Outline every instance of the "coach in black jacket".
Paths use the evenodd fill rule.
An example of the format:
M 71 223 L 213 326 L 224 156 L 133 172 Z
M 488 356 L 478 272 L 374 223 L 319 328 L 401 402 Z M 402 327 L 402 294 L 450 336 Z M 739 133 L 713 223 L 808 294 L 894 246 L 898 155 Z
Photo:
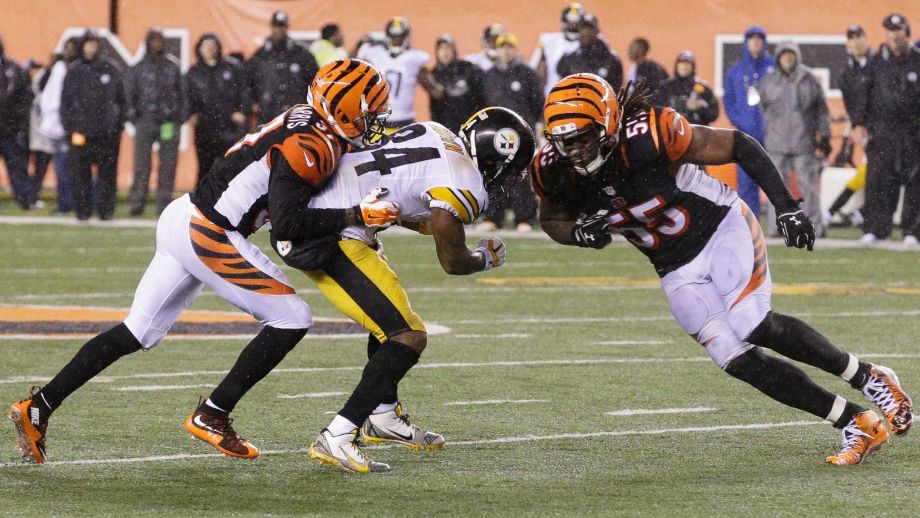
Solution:
M 293 106 L 307 101 L 307 89 L 318 70 L 317 63 L 307 47 L 289 38 L 287 32 L 289 20 L 285 11 L 278 11 L 273 14 L 271 22 L 272 31 L 270 36 L 247 63 L 246 70 L 251 82 L 251 97 L 257 108 L 256 112 L 260 123 L 268 121 Z
M 445 126 L 453 132 L 458 133 L 462 124 L 472 115 L 484 107 L 482 87 L 483 72 L 479 67 L 467 61 L 458 59 L 456 43 L 450 35 L 445 34 L 438 38 L 436 45 L 436 55 L 437 63 L 432 71 L 433 85 L 430 91 L 430 110 L 432 120 Z
M 561 78 L 576 73 L 590 73 L 600 76 L 613 86 L 617 92 L 622 87 L 623 71 L 622 63 L 616 52 L 611 51 L 606 43 L 598 37 L 599 31 L 597 18 L 592 13 L 586 13 L 579 25 L 580 48 L 574 52 L 564 55 L 560 60 L 557 66 L 557 72 Z
M 233 58 L 223 56 L 220 39 L 213 33 L 206 33 L 199 40 L 196 46 L 197 63 L 190 68 L 186 77 L 188 113 L 195 127 L 195 140 L 198 162 L 198 177 L 196 183 L 198 185 L 211 168 L 214 162 L 244 133 L 246 118 L 244 113 L 248 105 L 246 82 L 241 63 Z
M 135 127 L 134 181 L 130 193 L 131 215 L 138 215 L 143 212 L 149 188 L 152 147 L 155 141 L 159 143 L 159 162 L 157 186 L 157 204 L 159 213 L 171 202 L 178 156 L 179 130 L 184 117 L 184 88 L 178 59 L 165 52 L 165 38 L 161 29 L 153 28 L 148 33 L 146 39 L 146 53 L 140 62 L 132 68 L 128 85 L 129 117 Z
M 80 44 L 81 57 L 70 66 L 64 80 L 60 109 L 62 124 L 70 142 L 70 168 L 77 219 L 87 220 L 93 211 L 94 201 L 97 215 L 104 220 L 111 219 L 114 211 L 116 187 L 116 171 L 122 128 L 125 120 L 127 108 L 122 71 L 115 62 L 104 56 L 99 56 L 100 40 L 92 31 L 87 31 Z M 91 166 L 97 164 L 97 179 L 94 199 Z
M 861 139 L 863 133 L 868 129 L 866 192 L 864 242 L 869 243 L 889 237 L 893 227 L 892 217 L 897 205 L 901 186 L 906 189 L 901 221 L 905 243 L 916 245 L 920 234 L 920 131 L 920 50 L 910 44 L 910 26 L 905 18 L 897 13 L 884 18 L 883 25 L 886 30 L 887 41 L 869 62 L 865 86 L 859 98 L 853 123 Z

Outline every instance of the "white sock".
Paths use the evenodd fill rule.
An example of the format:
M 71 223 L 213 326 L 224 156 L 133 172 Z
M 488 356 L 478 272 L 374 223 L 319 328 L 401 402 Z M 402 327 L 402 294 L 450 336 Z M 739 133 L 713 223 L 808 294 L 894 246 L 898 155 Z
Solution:
M 828 415 L 824 418 L 831 423 L 835 423 L 839 420 L 843 413 L 845 409 L 847 401 L 843 398 L 838 395 L 836 397 L 831 410 Z
M 337 414 L 331 423 L 326 427 L 333 436 L 337 436 L 349 433 L 356 429 L 357 425 L 353 423 L 349 420 Z
M 229 413 L 228 411 L 218 406 L 214 403 L 209 399 L 206 400 L 205 405 L 212 408 L 225 413 Z
M 859 362 L 857 358 L 852 354 L 848 354 L 849 357 L 847 366 L 843 373 L 840 374 L 840 377 L 846 381 L 850 382 L 856 374 L 858 370 L 859 366 Z
M 391 412 L 395 410 L 399 402 L 394 402 L 392 403 L 382 403 L 375 408 L 372 413 L 373 415 Z

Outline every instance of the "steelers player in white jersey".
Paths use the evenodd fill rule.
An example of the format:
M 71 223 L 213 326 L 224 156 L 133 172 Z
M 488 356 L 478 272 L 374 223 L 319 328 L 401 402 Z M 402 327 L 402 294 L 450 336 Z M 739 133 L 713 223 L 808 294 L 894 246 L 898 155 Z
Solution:
M 438 123 L 428 122 L 409 125 L 392 134 L 382 145 L 344 156 L 330 185 L 309 202 L 312 209 L 352 206 L 368 190 L 377 189 L 381 197 L 399 205 L 401 225 L 433 236 L 439 261 L 446 274 L 467 275 L 503 265 L 506 250 L 500 238 L 482 239 L 473 251 L 466 246 L 464 224 L 469 224 L 489 205 L 489 191 L 496 192 L 505 176 L 523 174 L 535 150 L 535 140 L 528 125 L 514 111 L 492 107 L 479 112 L 463 125 L 459 138 Z M 384 257 L 376 232 L 357 225 L 344 228 L 335 239 L 305 247 L 298 243 L 272 242 L 287 264 L 303 270 L 338 309 L 369 330 L 368 361 L 358 385 L 341 410 L 310 446 L 310 457 L 350 472 L 387 471 L 389 466 L 369 460 L 357 443 L 358 438 L 365 444 L 396 443 L 417 450 L 439 450 L 445 443 L 443 436 L 415 427 L 405 414 L 397 396 L 397 384 L 419 358 L 427 343 L 426 328 Z
M 539 36 L 538 44 L 531 59 L 530 66 L 535 69 L 544 82 L 544 97 L 549 95 L 551 89 L 561 78 L 558 73 L 557 68 L 560 59 L 565 55 L 576 51 L 580 48 L 579 35 L 579 27 L 586 12 L 581 3 L 574 2 L 566 5 L 561 14 L 561 32 L 543 33 Z
M 311 308 L 299 297 L 279 267 L 246 238 L 264 225 L 270 210 L 275 232 L 291 239 L 309 237 L 309 231 L 330 233 L 355 224 L 383 224 L 396 218 L 396 210 L 373 198 L 346 209 L 308 209 L 302 205 L 328 182 L 345 150 L 363 147 L 383 131 L 377 119 L 388 113 L 388 86 L 380 73 L 369 64 L 354 58 L 332 62 L 319 71 L 308 92 L 311 103 L 294 106 L 240 140 L 215 165 L 195 192 L 171 202 L 157 223 L 155 254 L 137 287 L 132 306 L 125 321 L 91 339 L 51 381 L 29 397 L 11 405 L 8 416 L 13 420 L 21 453 L 29 462 L 45 463 L 45 439 L 49 417 L 69 395 L 124 355 L 156 346 L 205 285 L 228 302 L 254 317 L 263 327 L 243 351 L 230 373 L 186 421 L 186 431 L 231 457 L 252 458 L 259 455 L 258 449 L 234 432 L 229 414 L 246 391 L 263 377 L 300 341 L 312 324 Z
M 435 87 L 428 64 L 430 60 L 429 54 L 419 49 L 411 47 L 411 29 L 407 18 L 396 16 L 386 24 L 384 34 L 384 45 L 364 45 L 358 49 L 357 57 L 369 62 L 379 69 L 389 83 L 392 112 L 386 123 L 386 127 L 391 131 L 411 123 L 415 121 L 414 103 L 416 84 L 419 84 L 429 92 Z

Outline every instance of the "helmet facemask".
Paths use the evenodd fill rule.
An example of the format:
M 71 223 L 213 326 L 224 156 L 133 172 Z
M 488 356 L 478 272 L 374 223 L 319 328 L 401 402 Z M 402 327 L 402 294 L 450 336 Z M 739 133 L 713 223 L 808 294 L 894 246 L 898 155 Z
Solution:
M 619 131 L 612 136 L 606 135 L 605 129 L 600 124 L 595 122 L 577 130 L 559 135 L 546 134 L 546 138 L 551 142 L 559 154 L 568 160 L 579 175 L 584 176 L 590 176 L 596 173 L 604 163 L 608 160 L 619 141 Z
M 339 136 L 356 148 L 361 149 L 378 142 L 385 134 L 385 123 L 391 112 L 389 105 L 383 110 L 376 112 L 369 111 L 366 99 L 362 96 L 361 102 L 362 114 L 350 121 L 351 126 L 361 131 L 360 137 L 349 135 L 331 112 L 324 97 L 320 100 L 322 111 L 327 114 L 326 120 Z

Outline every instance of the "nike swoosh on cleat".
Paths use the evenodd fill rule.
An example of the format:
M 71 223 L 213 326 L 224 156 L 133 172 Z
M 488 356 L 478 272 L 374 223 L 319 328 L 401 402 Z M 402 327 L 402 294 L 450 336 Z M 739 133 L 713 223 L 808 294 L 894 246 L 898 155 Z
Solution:
M 204 423 L 201 419 L 201 415 L 197 415 L 192 419 L 193 424 L 200 428 L 204 430 L 212 433 L 219 436 L 222 434 L 220 432 Z
M 315 166 L 315 162 L 312 161 L 306 152 L 303 153 L 307 164 L 309 167 L 313 167 Z

